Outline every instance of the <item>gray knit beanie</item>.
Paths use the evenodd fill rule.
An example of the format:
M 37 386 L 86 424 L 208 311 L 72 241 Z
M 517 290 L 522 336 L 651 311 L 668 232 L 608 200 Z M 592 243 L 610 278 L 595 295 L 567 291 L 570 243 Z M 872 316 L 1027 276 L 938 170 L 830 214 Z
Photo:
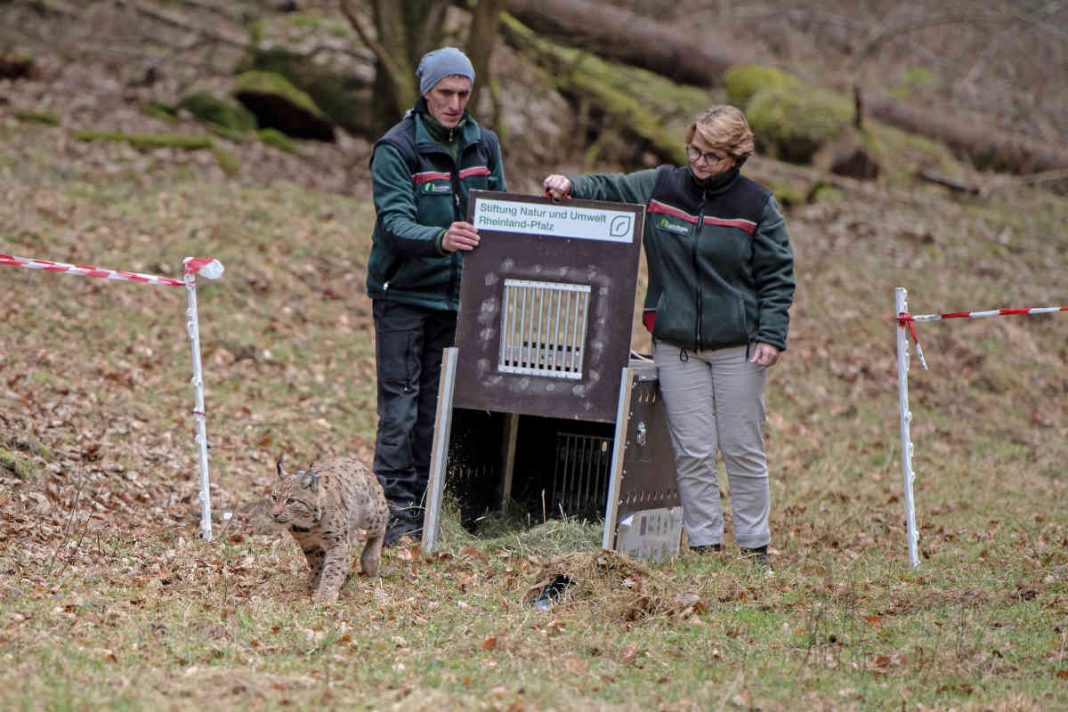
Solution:
M 425 96 L 439 81 L 448 76 L 459 75 L 469 78 L 473 83 L 475 79 L 475 72 L 472 64 L 466 55 L 460 50 L 449 46 L 426 53 L 423 57 L 415 73 L 420 83 L 420 94 Z

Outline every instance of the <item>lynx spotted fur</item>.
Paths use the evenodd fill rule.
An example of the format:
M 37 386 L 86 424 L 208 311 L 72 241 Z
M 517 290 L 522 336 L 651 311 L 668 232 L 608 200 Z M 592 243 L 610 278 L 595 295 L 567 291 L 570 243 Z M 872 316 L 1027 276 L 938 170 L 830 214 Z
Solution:
M 313 463 L 308 469 L 291 476 L 285 473 L 279 460 L 277 468 L 279 478 L 271 494 L 273 520 L 288 529 L 306 556 L 315 602 L 334 603 L 350 573 L 353 547 L 358 545 L 357 532 L 362 529 L 368 536 L 360 559 L 363 574 L 373 577 L 378 571 L 389 512 L 382 488 L 376 477 L 360 461 L 350 458 L 328 458 Z

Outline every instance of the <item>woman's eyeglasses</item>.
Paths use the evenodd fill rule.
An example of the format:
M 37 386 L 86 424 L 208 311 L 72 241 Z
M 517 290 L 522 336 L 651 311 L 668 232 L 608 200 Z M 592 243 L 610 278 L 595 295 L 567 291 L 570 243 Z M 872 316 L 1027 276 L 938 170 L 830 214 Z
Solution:
M 691 144 L 686 144 L 685 147 L 689 160 L 696 162 L 699 159 L 703 159 L 707 165 L 713 165 L 726 159 L 728 157 L 719 155 L 712 152 L 703 152 Z

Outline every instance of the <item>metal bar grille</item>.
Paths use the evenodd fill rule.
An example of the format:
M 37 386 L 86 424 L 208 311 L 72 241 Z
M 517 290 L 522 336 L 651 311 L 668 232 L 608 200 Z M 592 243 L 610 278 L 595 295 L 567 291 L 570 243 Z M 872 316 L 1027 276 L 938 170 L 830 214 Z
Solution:
M 565 514 L 575 515 L 590 511 L 599 511 L 603 508 L 612 453 L 612 438 L 557 432 L 556 459 L 553 482 L 553 510 L 562 509 Z
M 506 279 L 504 285 L 500 348 L 498 366 L 499 372 L 577 380 L 581 380 L 585 348 L 585 339 L 591 290 L 590 285 L 582 285 Z

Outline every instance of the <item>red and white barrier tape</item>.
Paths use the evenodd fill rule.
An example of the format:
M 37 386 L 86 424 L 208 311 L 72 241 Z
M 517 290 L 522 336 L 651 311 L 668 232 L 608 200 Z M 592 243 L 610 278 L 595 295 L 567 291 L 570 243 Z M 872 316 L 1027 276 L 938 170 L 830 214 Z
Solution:
M 212 281 L 221 278 L 225 269 L 220 262 L 212 258 L 198 258 L 188 257 L 183 260 L 183 279 L 179 280 L 161 276 L 107 269 L 85 265 L 75 265 L 51 261 L 0 254 L 0 266 L 4 265 L 73 275 L 164 286 L 186 287 L 189 302 L 187 330 L 191 343 L 193 366 L 193 377 L 191 382 L 194 388 L 195 402 L 193 413 L 197 422 L 197 434 L 195 441 L 198 447 L 198 459 L 200 478 L 200 499 L 202 504 L 201 533 L 206 542 L 212 540 L 210 490 L 210 479 L 207 448 L 206 417 L 199 338 L 199 330 L 196 301 L 196 277 L 201 276 Z
M 998 316 L 1019 315 L 1027 315 L 1051 313 L 1062 311 L 1068 311 L 1068 305 L 1058 307 L 1025 308 L 1017 309 L 1003 309 L 984 311 L 956 312 L 956 313 L 922 315 L 912 316 L 905 313 L 904 318 L 916 322 L 934 321 L 953 318 L 982 318 Z M 903 317 L 899 314 L 899 320 Z
M 23 258 L 0 253 L 0 266 L 11 266 L 119 281 L 127 281 L 146 284 L 181 287 L 186 285 L 183 281 L 162 276 L 107 269 L 86 265 L 76 265 L 32 258 Z M 222 276 L 223 269 L 221 263 L 212 258 L 187 258 L 184 263 L 186 275 L 201 275 L 208 279 L 217 279 Z
M 925 322 L 956 318 L 983 318 L 999 316 L 1045 314 L 1068 311 L 1068 305 L 1058 307 L 1019 308 L 961 312 L 921 315 L 914 316 L 906 312 L 902 312 L 896 317 L 900 327 L 907 328 L 915 346 L 918 358 L 924 371 L 928 369 L 915 327 L 916 322 Z

